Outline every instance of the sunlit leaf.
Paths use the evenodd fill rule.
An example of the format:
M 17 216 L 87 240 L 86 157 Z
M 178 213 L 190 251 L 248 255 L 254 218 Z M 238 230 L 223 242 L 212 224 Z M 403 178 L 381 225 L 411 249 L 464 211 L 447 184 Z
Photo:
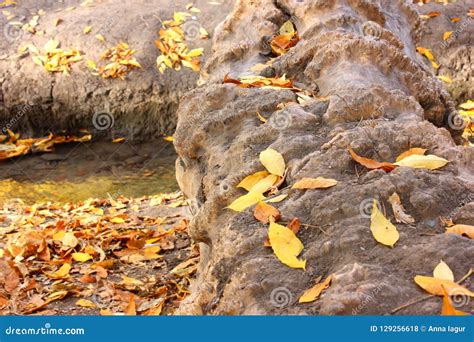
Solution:
M 296 182 L 292 187 L 292 189 L 320 189 L 332 187 L 336 185 L 337 184 L 337 180 L 324 178 L 323 177 L 320 177 L 316 178 L 304 178 Z
M 300 240 L 296 236 L 290 229 L 284 226 L 278 224 L 271 221 L 268 234 L 271 245 L 274 252 L 278 259 L 284 264 L 290 267 L 295 268 L 301 268 L 305 269 L 306 264 L 306 260 L 298 259 L 298 255 L 300 254 L 304 247 Z
M 228 207 L 228 208 L 238 212 L 240 212 L 253 205 L 263 200 L 266 197 L 262 194 L 257 192 L 251 192 L 238 198 L 231 203 Z
M 286 165 L 285 167 L 285 162 L 282 155 L 278 152 L 270 148 L 268 148 L 260 153 L 259 157 L 260 161 L 267 170 L 272 174 L 280 176 L 283 176 L 285 171 Z
M 447 280 L 454 281 L 454 276 L 452 271 L 449 267 L 445 262 L 441 260 L 439 264 L 434 268 L 433 274 L 434 278 L 443 279 Z
M 378 208 L 377 202 L 374 198 L 373 207 L 371 215 L 371 223 L 370 228 L 373 235 L 376 241 L 387 246 L 393 247 L 399 238 L 399 234 L 395 226 L 382 214 Z

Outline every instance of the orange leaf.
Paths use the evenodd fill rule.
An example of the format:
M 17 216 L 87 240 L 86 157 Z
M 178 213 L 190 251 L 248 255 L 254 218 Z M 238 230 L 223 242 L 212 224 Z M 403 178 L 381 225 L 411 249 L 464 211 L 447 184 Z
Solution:
M 316 300 L 326 288 L 328 288 L 332 280 L 333 275 L 331 274 L 321 283 L 319 283 L 315 285 L 311 288 L 305 291 L 303 294 L 299 299 L 299 303 L 306 303 L 311 302 Z
M 445 233 L 448 234 L 456 234 L 469 237 L 469 238 L 474 239 L 474 226 L 470 225 L 469 225 L 458 224 L 451 227 L 447 228 Z
M 259 202 L 255 208 L 254 211 L 254 217 L 261 222 L 265 224 L 269 224 L 269 217 L 273 217 L 275 221 L 279 220 L 281 215 L 280 214 L 279 210 L 272 206 L 263 202 Z
M 292 187 L 292 189 L 317 189 L 328 188 L 336 185 L 337 181 L 333 179 L 328 179 L 321 177 L 317 177 L 319 178 L 304 178 L 296 182 Z
M 455 293 L 458 295 L 464 295 L 474 297 L 474 292 L 472 292 L 466 288 L 450 280 L 436 278 L 427 276 L 422 276 L 418 275 L 413 279 L 418 285 L 426 291 L 434 295 L 443 296 L 444 289 L 449 293 Z
M 360 164 L 370 169 L 382 169 L 387 172 L 389 172 L 396 168 L 398 166 L 388 162 L 378 162 L 374 160 L 359 156 L 353 151 L 351 147 L 349 147 L 349 151 L 353 159 Z
M 460 316 L 469 315 L 466 313 L 455 309 L 452 304 L 448 294 L 442 285 L 443 295 L 443 304 L 442 306 L 441 315 L 447 315 Z

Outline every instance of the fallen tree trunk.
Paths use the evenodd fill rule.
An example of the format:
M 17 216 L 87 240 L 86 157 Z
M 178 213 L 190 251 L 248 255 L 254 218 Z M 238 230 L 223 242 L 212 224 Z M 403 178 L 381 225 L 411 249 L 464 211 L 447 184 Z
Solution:
M 450 265 L 458 279 L 472 267 L 474 245 L 471 239 L 446 233 L 441 217 L 452 218 L 455 223 L 473 223 L 473 149 L 459 146 L 460 125 L 450 96 L 414 50 L 420 35 L 420 21 L 417 14 L 407 1 L 376 0 L 323 1 L 261 0 L 251 2 L 242 0 L 216 31 L 213 54 L 204 69 L 207 85 L 193 91 L 180 104 L 175 142 L 179 157 L 177 164 L 177 179 L 185 194 L 194 200 L 195 211 L 190 232 L 193 238 L 202 243 L 202 257 L 197 281 L 193 285 L 192 295 L 181 307 L 182 314 L 386 314 L 396 307 L 426 294 L 412 281 L 415 275 L 430 275 L 441 258 Z M 282 192 L 289 195 L 286 200 L 274 204 L 282 213 L 282 223 L 298 217 L 304 225 L 298 236 L 305 246 L 301 257 L 307 260 L 306 271 L 287 267 L 276 258 L 271 249 L 263 246 L 268 227 L 254 219 L 251 208 L 239 213 L 224 208 L 245 192 L 235 186 L 245 177 L 263 169 L 258 157 L 260 152 L 270 147 L 282 153 L 289 169 Z M 295 23 L 302 40 L 287 53 L 277 58 L 260 73 L 266 76 L 285 75 L 303 89 L 315 92 L 319 95 L 299 105 L 294 91 L 282 89 L 241 88 L 233 84 L 221 84 L 225 74 L 235 78 L 246 73 L 255 63 L 268 61 L 268 40 L 288 18 Z M 393 249 L 377 243 L 371 235 L 367 205 L 378 199 L 391 221 L 395 222 L 388 198 L 394 193 L 398 193 L 406 210 L 416 221 L 412 224 L 396 223 L 401 238 Z M 381 161 L 392 161 L 401 153 L 413 147 L 424 147 L 432 154 L 449 159 L 449 165 L 437 171 L 400 167 L 389 173 L 381 170 L 368 171 L 354 162 L 347 150 L 350 146 L 361 155 Z M 298 305 L 298 298 L 316 279 L 334 273 L 333 283 L 316 302 Z M 302 178 L 319 176 L 337 179 L 339 185 L 327 190 L 292 190 L 287 186 Z M 438 314 L 442 300 L 431 298 L 399 311 L 404 314 Z M 472 302 L 464 301 L 464 312 L 472 308 Z M 257 111 L 269 121 L 262 123 L 257 116 Z

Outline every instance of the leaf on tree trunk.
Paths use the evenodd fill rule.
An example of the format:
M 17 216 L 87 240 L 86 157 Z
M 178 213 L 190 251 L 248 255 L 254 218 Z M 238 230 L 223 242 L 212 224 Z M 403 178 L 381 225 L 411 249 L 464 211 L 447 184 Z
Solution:
M 259 202 L 255 208 L 254 211 L 254 217 L 261 222 L 267 225 L 270 221 L 270 217 L 274 219 L 274 221 L 278 221 L 279 220 L 281 215 L 279 210 L 276 208 L 270 205 L 263 202 Z

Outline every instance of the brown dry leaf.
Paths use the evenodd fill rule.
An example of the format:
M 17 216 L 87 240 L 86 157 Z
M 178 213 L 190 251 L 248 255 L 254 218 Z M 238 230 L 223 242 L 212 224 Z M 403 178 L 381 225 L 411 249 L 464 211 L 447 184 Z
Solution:
M 396 158 L 396 162 L 398 162 L 403 159 L 409 156 L 414 154 L 419 155 L 424 155 L 426 151 L 426 149 L 417 147 L 413 148 L 412 148 L 402 153 Z
M 280 29 L 279 35 L 274 36 L 271 40 L 270 43 L 273 52 L 277 55 L 282 55 L 286 53 L 289 49 L 297 44 L 300 38 L 296 31 L 293 23 L 289 20 L 284 23 Z
M 363 157 L 360 156 L 353 151 L 351 147 L 349 147 L 349 151 L 352 157 L 355 161 L 369 169 L 381 169 L 387 172 L 389 172 L 396 168 L 397 166 L 391 163 L 387 162 L 379 162 Z
M 389 198 L 395 218 L 396 222 L 400 223 L 411 224 L 415 222 L 414 218 L 405 212 L 405 209 L 402 204 L 399 196 L 397 193 L 393 193 Z
M 134 294 L 130 294 L 128 304 L 124 311 L 124 314 L 127 315 L 136 315 L 136 305 L 135 298 Z
M 267 225 L 270 221 L 270 217 L 271 217 L 276 221 L 280 220 L 281 215 L 278 209 L 270 205 L 263 202 L 259 202 L 256 206 L 254 210 L 254 217 L 261 222 Z
M 64 21 L 60 18 L 57 18 L 56 20 L 55 18 L 54 25 L 56 27 L 62 22 Z
M 199 257 L 195 257 L 185 261 L 177 265 L 170 273 L 174 274 L 181 277 L 185 277 L 190 275 L 196 271 L 198 265 L 199 259 Z
M 474 239 L 474 226 L 471 225 L 457 224 L 447 228 L 445 233 L 448 234 L 456 234 L 468 237 L 471 239 Z
M 414 279 L 415 283 L 429 293 L 434 295 L 443 296 L 445 290 L 449 293 L 455 293 L 458 295 L 463 295 L 471 297 L 474 297 L 474 293 L 462 286 L 450 280 L 434 278 L 434 277 L 416 275 Z
M 299 303 L 306 303 L 315 301 L 325 289 L 327 289 L 332 281 L 333 275 L 331 274 L 321 283 L 319 283 L 315 285 L 311 288 L 305 291 L 301 297 L 299 299 Z
M 292 187 L 292 189 L 320 189 L 332 187 L 336 185 L 337 184 L 337 180 L 324 178 L 322 177 L 319 177 L 315 178 L 304 178 L 296 182 Z

